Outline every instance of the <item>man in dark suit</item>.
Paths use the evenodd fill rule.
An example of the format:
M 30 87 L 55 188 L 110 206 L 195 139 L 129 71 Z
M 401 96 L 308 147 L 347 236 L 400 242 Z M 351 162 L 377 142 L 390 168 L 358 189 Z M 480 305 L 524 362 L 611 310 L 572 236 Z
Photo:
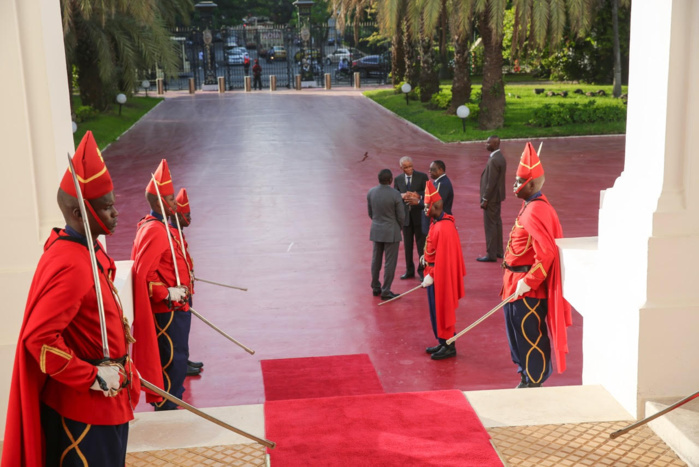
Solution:
M 414 278 L 415 274 L 415 267 L 413 257 L 413 244 L 417 244 L 418 260 L 423 253 L 426 235 L 422 232 L 422 211 L 418 205 L 420 200 L 424 197 L 425 186 L 428 180 L 427 174 L 414 170 L 412 158 L 405 156 L 400 159 L 400 166 L 403 173 L 395 177 L 394 186 L 401 194 L 405 205 L 405 221 L 403 225 L 403 235 L 406 266 L 406 273 L 399 278 L 404 279 Z M 418 274 L 422 279 L 424 266 L 418 262 Z M 411 200 L 417 201 L 416 205 L 411 205 Z
M 487 139 L 486 148 L 490 154 L 489 159 L 481 176 L 480 185 L 480 206 L 483 211 L 487 254 L 476 259 L 481 262 L 495 262 L 497 258 L 503 258 L 503 238 L 501 212 L 501 203 L 506 197 L 505 185 L 506 161 L 500 150 L 500 138 L 494 135 Z
M 452 208 L 454 196 L 453 186 L 450 180 L 446 175 L 446 167 L 444 162 L 440 160 L 434 160 L 429 167 L 430 177 L 434 180 L 433 183 L 439 193 L 443 201 L 443 212 L 452 215 Z M 430 225 L 430 221 L 423 211 L 422 218 L 422 229 L 425 236 L 429 231 Z M 424 209 L 424 204 L 421 200 L 419 206 L 422 212 Z
M 403 200 L 400 194 L 390 186 L 393 178 L 390 169 L 384 169 L 379 172 L 378 177 L 380 184 L 369 190 L 367 197 L 368 214 L 372 221 L 370 233 L 370 240 L 374 242 L 371 270 L 372 274 L 372 280 L 371 285 L 374 297 L 379 295 L 385 300 L 398 296 L 390 290 L 394 276 L 397 263 L 399 246 L 401 239 L 401 230 L 405 220 L 405 209 Z M 383 288 L 379 280 L 379 275 L 381 268 L 381 260 L 385 256 Z

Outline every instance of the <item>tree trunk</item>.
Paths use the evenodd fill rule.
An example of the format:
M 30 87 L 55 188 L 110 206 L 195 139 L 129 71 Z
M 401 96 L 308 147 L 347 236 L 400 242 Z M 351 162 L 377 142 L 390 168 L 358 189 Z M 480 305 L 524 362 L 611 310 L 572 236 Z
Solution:
M 455 39 L 455 45 L 454 74 L 452 86 L 452 99 L 451 104 L 448 110 L 448 114 L 455 114 L 457 108 L 461 105 L 465 104 L 470 100 L 471 94 L 471 80 L 469 66 L 469 59 L 470 55 L 469 46 L 469 34 L 460 34 Z
M 100 111 L 106 110 L 109 106 L 110 102 L 105 93 L 105 87 L 99 72 L 99 67 L 97 61 L 97 54 L 93 46 L 78 29 L 80 23 L 76 22 L 75 24 L 78 41 L 75 52 L 76 65 L 78 77 L 77 78 L 82 104 L 84 106 L 90 106 Z
M 420 37 L 420 76 L 419 80 L 420 92 L 420 101 L 424 103 L 431 100 L 432 95 L 439 92 L 439 77 L 435 65 L 435 55 L 433 49 L 432 38 Z
M 440 79 L 446 79 L 448 76 L 448 55 L 447 44 L 448 24 L 446 0 L 442 0 L 441 5 L 440 21 L 439 40 L 439 59 L 440 63 L 439 76 Z
M 406 74 L 406 65 L 403 32 L 402 25 L 399 25 L 393 36 L 392 43 L 392 84 L 395 86 L 402 82 Z
M 613 96 L 616 98 L 620 98 L 622 91 L 621 86 L 622 76 L 620 52 L 619 30 L 618 21 L 618 8 L 619 0 L 611 0 L 612 6 L 613 37 L 614 70 L 613 89 Z
M 415 46 L 411 39 L 411 35 L 406 18 L 403 23 L 404 54 L 405 60 L 405 81 L 415 87 L 419 80 L 419 66 L 417 66 L 417 60 Z
M 487 14 L 480 17 L 479 26 L 484 48 L 484 60 L 481 102 L 479 108 L 479 129 L 488 130 L 500 128 L 504 125 L 505 97 L 502 69 L 503 65 L 502 45 L 503 39 L 502 35 L 495 38 Z

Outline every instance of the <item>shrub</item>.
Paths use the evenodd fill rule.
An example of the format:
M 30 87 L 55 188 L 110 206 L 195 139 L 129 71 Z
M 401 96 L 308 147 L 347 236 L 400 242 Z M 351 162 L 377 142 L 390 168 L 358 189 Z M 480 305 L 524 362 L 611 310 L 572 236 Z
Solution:
M 626 118 L 626 108 L 619 105 L 609 105 L 603 106 L 597 105 L 595 100 L 590 100 L 582 105 L 578 103 L 568 104 L 559 103 L 555 105 L 547 104 L 535 109 L 533 113 L 533 117 L 528 123 L 534 126 L 543 127 L 559 126 L 571 123 L 617 122 L 622 121 Z
M 75 111 L 75 115 L 76 123 L 84 122 L 95 118 L 99 113 L 97 110 L 90 106 L 79 106 Z
M 432 95 L 430 102 L 430 107 L 437 109 L 446 110 L 450 106 L 452 98 L 452 93 L 450 88 L 448 89 L 443 89 L 439 92 Z

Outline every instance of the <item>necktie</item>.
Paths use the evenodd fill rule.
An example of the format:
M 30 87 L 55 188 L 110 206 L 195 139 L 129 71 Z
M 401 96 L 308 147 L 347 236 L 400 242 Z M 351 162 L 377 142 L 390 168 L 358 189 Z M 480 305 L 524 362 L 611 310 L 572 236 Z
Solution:
M 407 190 L 410 190 L 411 186 L 411 176 L 407 176 L 407 181 L 406 186 Z

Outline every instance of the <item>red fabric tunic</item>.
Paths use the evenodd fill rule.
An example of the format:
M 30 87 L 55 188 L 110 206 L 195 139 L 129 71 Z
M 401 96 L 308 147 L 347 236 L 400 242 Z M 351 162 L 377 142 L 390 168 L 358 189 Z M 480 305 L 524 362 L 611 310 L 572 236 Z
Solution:
M 133 347 L 133 357 L 144 379 L 163 389 L 163 378 L 153 314 L 171 311 L 166 300 L 168 296 L 167 288 L 178 286 L 167 234 L 163 222 L 149 214 L 139 222 L 131 256 L 133 262 L 134 318 L 134 335 L 136 342 Z M 181 285 L 191 287 L 189 267 L 182 253 L 178 237 L 173 236 L 173 242 Z M 160 402 L 160 397 L 147 392 L 147 402 Z M 179 308 L 186 311 L 190 307 L 185 303 Z
M 425 275 L 429 274 L 434 280 L 435 301 L 438 336 L 443 339 L 448 339 L 454 336 L 455 319 L 455 312 L 458 305 L 458 300 L 465 295 L 464 280 L 466 273 L 459 236 L 454 223 L 454 217 L 445 213 L 441 220 L 431 223 L 425 245 L 424 256 L 425 260 L 428 264 L 423 271 Z
M 65 417 L 88 424 L 107 425 L 123 424 L 133 419 L 133 409 L 138 401 L 140 386 L 138 378 L 133 377 L 131 387 L 121 391 L 116 397 L 104 397 L 102 392 L 89 389 L 97 375 L 97 368 L 84 360 L 99 360 L 103 357 L 98 309 L 89 252 L 85 245 L 58 237 L 74 239 L 62 230 L 54 229 L 46 243 L 31 285 L 16 351 L 2 458 L 2 466 L 38 466 L 44 463 L 43 435 L 40 420 L 40 401 L 46 404 Z M 102 270 L 99 275 L 103 300 L 110 358 L 117 359 L 127 354 L 127 345 L 121 306 L 112 289 L 116 265 L 98 242 L 95 254 Z M 138 374 L 129 362 L 126 370 Z
M 194 293 L 194 283 L 195 285 L 193 266 L 193 261 L 190 254 L 187 241 L 183 230 L 182 232 L 182 236 L 180 236 L 180 230 L 176 227 L 170 225 L 170 230 L 173 236 L 173 241 L 175 246 L 181 250 L 181 245 L 184 244 L 184 250 L 186 254 L 186 262 L 190 277 L 190 294 L 193 295 Z
M 566 328 L 572 324 L 572 316 L 570 304 L 563 298 L 559 254 L 555 239 L 563 237 L 562 227 L 556 212 L 544 195 L 537 199 L 523 205 L 512 229 L 503 260 L 510 266 L 532 266 L 528 273 L 504 270 L 502 298 L 506 298 L 515 292 L 518 280 L 523 277 L 532 290 L 524 294 L 523 297 L 543 298 L 548 299 L 548 310 L 547 323 L 556 358 L 558 372 L 562 373 L 566 367 L 566 355 L 568 351 Z

